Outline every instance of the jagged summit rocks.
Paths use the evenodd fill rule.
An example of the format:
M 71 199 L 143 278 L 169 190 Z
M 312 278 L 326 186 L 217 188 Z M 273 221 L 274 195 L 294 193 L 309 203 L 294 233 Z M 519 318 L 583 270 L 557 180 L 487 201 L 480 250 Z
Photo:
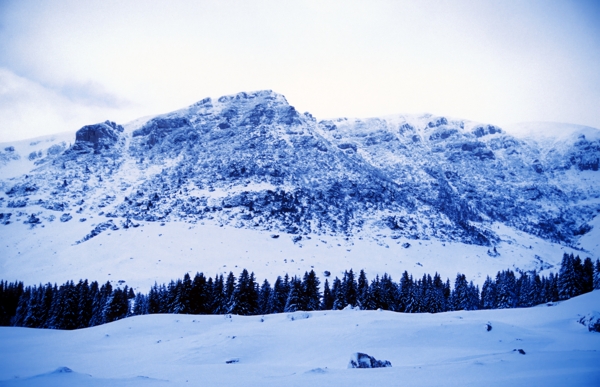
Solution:
M 251 93 L 240 93 L 235 95 L 221 97 L 215 101 L 209 98 L 204 99 L 185 109 L 152 118 L 140 128 L 133 131 L 132 151 L 147 150 L 158 146 L 155 152 L 182 152 L 184 145 L 194 147 L 199 140 L 208 140 L 219 145 L 233 137 L 242 136 L 258 137 L 267 135 L 274 131 L 278 134 L 296 134 L 301 133 L 303 129 L 293 130 L 313 119 L 310 115 L 300 115 L 287 101 L 282 95 L 267 90 Z M 255 145 L 249 142 L 249 146 Z
M 368 229 L 396 238 L 453 240 L 493 247 L 498 239 L 492 224 L 498 222 L 547 239 L 571 245 L 591 228 L 588 224 L 600 208 L 595 198 L 600 196 L 598 178 L 582 177 L 582 173 L 596 173 L 600 149 L 600 136 L 593 137 L 594 132 L 551 146 L 517 138 L 497 126 L 431 115 L 409 116 L 402 115 L 365 119 L 343 118 L 317 121 L 311 114 L 298 112 L 283 96 L 268 90 L 206 99 L 178 111 L 156 116 L 126 129 L 112 121 L 81 127 L 71 148 L 36 153 L 35 169 L 22 176 L 3 181 L 5 199 L 29 215 L 44 210 L 134 221 L 167 221 L 204 222 L 292 234 L 324 233 L 351 236 Z

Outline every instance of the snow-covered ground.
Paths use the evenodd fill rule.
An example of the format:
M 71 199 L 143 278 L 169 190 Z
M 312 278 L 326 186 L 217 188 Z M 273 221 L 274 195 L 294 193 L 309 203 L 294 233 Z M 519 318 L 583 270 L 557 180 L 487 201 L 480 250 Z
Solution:
M 0 327 L 0 386 L 8 386 L 182 386 L 199 385 L 222 386 L 399 386 L 600 386 L 600 333 L 591 332 L 578 322 L 580 317 L 600 309 L 600 290 L 564 302 L 524 309 L 458 312 L 435 314 L 402 314 L 393 312 L 344 310 L 245 317 L 237 316 L 153 315 L 129 318 L 105 325 L 73 331 L 61 331 L 8 327 Z M 348 369 L 347 365 L 353 352 L 361 352 L 392 363 L 392 368 L 366 369 Z M 67 367 L 74 372 L 60 372 L 62 367 Z
M 26 174 L 36 167 L 35 162 L 48 155 L 48 150 L 54 146 L 53 150 L 49 150 L 51 155 L 53 151 L 61 152 L 68 148 L 75 140 L 75 132 L 71 131 L 24 140 L 9 142 L 0 144 L 0 180 L 8 179 Z
M 79 216 L 73 213 L 75 219 L 65 223 L 55 220 L 46 227 L 25 225 L 19 220 L 1 227 L 0 272 L 5 280 L 20 280 L 30 285 L 51 282 L 60 284 L 70 280 L 88 279 L 101 282 L 111 281 L 115 284 L 121 281 L 138 291 L 146 293 L 154 282 L 165 283 L 189 273 L 203 272 L 208 276 L 232 271 L 236 276 L 245 268 L 255 273 L 258 280 L 268 279 L 272 284 L 278 275 L 302 275 L 313 268 L 324 283 L 323 271 L 330 271 L 333 277 L 343 277 L 344 270 L 365 270 L 369 279 L 387 272 L 397 282 L 405 269 L 419 279 L 424 273 L 433 275 L 436 271 L 453 282 L 458 272 L 466 274 L 469 280 L 481 285 L 487 276 L 494 277 L 498 271 L 508 269 L 535 270 L 545 275 L 557 271 L 564 252 L 580 254 L 582 259 L 589 256 L 594 260 L 598 258 L 594 252 L 582 252 L 543 240 L 499 224 L 492 227 L 504 239 L 497 247 L 498 256 L 490 256 L 488 247 L 435 240 L 392 239 L 389 235 L 358 235 L 351 239 L 337 236 L 313 235 L 294 243 L 294 235 L 280 234 L 274 239 L 271 232 L 178 222 L 169 222 L 162 226 L 156 222 L 142 222 L 138 228 L 107 230 L 85 242 L 76 245 L 91 229 L 91 224 L 107 221 L 104 217 L 88 217 L 85 222 L 79 222 Z
M 154 282 L 163 283 L 200 271 L 209 276 L 253 270 L 258 281 L 314 270 L 324 283 L 324 271 L 341 278 L 345 269 L 365 270 L 369 279 L 387 272 L 397 282 L 405 269 L 416 278 L 437 272 L 453 281 L 458 271 L 480 286 L 486 278 L 506 269 L 556 273 L 564 252 L 595 259 L 600 258 L 597 177 L 587 150 L 573 147 L 581 134 L 596 141 L 600 132 L 592 128 L 534 123 L 515 128 L 524 142 L 502 137 L 498 128 L 426 115 L 364 120 L 337 119 L 338 129 L 312 133 L 324 124 L 290 110 L 286 103 L 274 107 L 305 123 L 304 134 L 279 125 L 265 126 L 273 144 L 286 145 L 289 158 L 303 151 L 305 168 L 318 171 L 326 164 L 310 163 L 325 151 L 338 154 L 329 177 L 339 174 L 339 167 L 357 176 L 376 167 L 406 186 L 411 195 L 433 195 L 416 218 L 418 227 L 451 226 L 450 218 L 440 216 L 444 200 L 461 204 L 466 194 L 473 194 L 471 183 L 480 185 L 480 198 L 506 187 L 501 203 L 532 203 L 548 194 L 545 204 L 531 207 L 530 218 L 503 223 L 488 216 L 479 225 L 500 238 L 495 248 L 460 242 L 442 233 L 403 234 L 371 221 L 396 214 L 399 207 L 380 212 L 345 212 L 363 218 L 366 226 L 333 235 L 323 226 L 293 236 L 262 224 L 274 220 L 258 216 L 245 224 L 234 221 L 249 211 L 226 210 L 209 217 L 193 217 L 177 206 L 194 195 L 207 199 L 206 206 L 220 207 L 220 201 L 241 191 L 262 192 L 276 187 L 270 180 L 227 180 L 215 187 L 208 183 L 195 186 L 190 179 L 210 178 L 203 165 L 190 173 L 174 168 L 187 166 L 178 147 L 159 148 L 173 153 L 146 155 L 139 135 L 132 149 L 132 131 L 144 125 L 151 117 L 142 118 L 126 125 L 121 150 L 81 159 L 77 162 L 49 164 L 74 142 L 73 132 L 0 145 L 0 207 L 10 215 L 0 227 L 0 280 L 22 280 L 26 285 L 84 279 L 129 286 L 145 294 Z M 101 326 L 71 332 L 0 327 L 0 386 L 273 385 L 417 385 L 445 386 L 492 385 L 600 386 L 600 337 L 576 321 L 582 316 L 600 309 L 600 291 L 558 304 L 527 309 L 443 313 L 438 315 L 346 310 L 245 317 L 169 315 L 140 316 Z M 538 225 L 541 213 L 547 210 L 547 220 L 573 206 L 573 224 L 592 227 L 566 247 L 510 226 Z M 124 217 L 106 216 L 138 191 L 135 206 L 157 192 L 166 197 L 160 205 L 170 216 L 157 222 L 136 221 L 140 227 L 123 227 Z M 392 368 L 369 370 L 345 369 L 353 352 L 363 352 L 393 364 Z M 469 147 L 471 139 L 490 151 L 495 164 L 506 161 L 506 176 L 487 181 L 498 165 L 475 160 Z M 217 136 L 214 146 L 202 156 L 218 163 L 239 149 Z M 445 167 L 455 155 L 453 181 L 426 173 L 424 160 L 439 160 Z M 225 128 L 219 114 L 195 132 L 205 140 L 188 144 L 211 144 L 210 134 Z M 43 189 L 20 197 L 7 193 L 18 181 L 35 180 Z M 99 235 L 80 243 L 97 225 L 112 221 Z M 317 141 L 290 145 L 290 136 L 303 134 Z M 439 178 L 449 188 L 437 200 L 440 184 L 419 185 Z M 160 178 L 161 184 L 144 184 L 173 166 L 175 173 Z M 239 146 L 254 129 L 240 124 L 239 141 Z M 261 140 L 255 154 L 255 158 L 273 150 Z M 64 201 L 64 209 L 48 208 L 54 201 Z M 348 161 L 357 154 L 365 160 L 365 165 Z M 81 163 L 89 162 L 94 173 L 85 171 Z M 293 192 L 284 180 L 278 187 Z M 59 192 L 56 186 L 62 183 L 70 188 Z M 387 142 L 403 140 L 404 148 Z M 202 102 L 188 109 L 204 109 Z M 296 170 L 288 168 L 288 176 L 295 176 Z M 555 200 L 564 200 L 554 211 Z M 189 181 L 180 185 L 180 175 Z M 40 223 L 27 221 L 38 216 Z M 533 189 L 519 190 L 519 184 Z

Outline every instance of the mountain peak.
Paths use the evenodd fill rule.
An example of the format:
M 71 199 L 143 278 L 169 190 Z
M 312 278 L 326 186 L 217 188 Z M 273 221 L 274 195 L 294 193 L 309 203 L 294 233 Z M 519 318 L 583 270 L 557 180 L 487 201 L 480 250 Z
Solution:
M 218 102 L 225 103 L 225 102 L 245 100 L 276 100 L 280 102 L 282 101 L 287 104 L 287 101 L 283 95 L 275 92 L 271 90 L 267 89 L 268 90 L 261 90 L 250 92 L 242 92 L 230 95 L 222 96 L 218 98 Z

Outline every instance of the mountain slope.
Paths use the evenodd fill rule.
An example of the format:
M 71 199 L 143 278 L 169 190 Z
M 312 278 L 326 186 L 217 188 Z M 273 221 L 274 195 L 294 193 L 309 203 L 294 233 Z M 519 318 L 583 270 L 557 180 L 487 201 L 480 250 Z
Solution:
M 317 120 L 308 113 L 300 114 L 283 96 L 267 90 L 203 100 L 187 108 L 167 114 L 141 119 L 124 126 L 109 121 L 84 127 L 74 134 L 0 145 L 0 231 L 5 267 L 18 270 L 21 258 L 33 263 L 43 251 L 35 232 L 58 244 L 51 249 L 71 264 L 79 246 L 104 233 L 104 246 L 119 243 L 114 233 L 156 223 L 176 231 L 179 221 L 192 226 L 226 226 L 289 236 L 294 242 L 286 254 L 291 255 L 300 244 L 310 245 L 309 238 L 335 237 L 340 246 L 369 239 L 376 246 L 399 246 L 391 254 L 409 256 L 413 264 L 425 259 L 399 245 L 433 244 L 459 246 L 450 253 L 434 252 L 456 260 L 473 246 L 482 246 L 469 257 L 479 256 L 492 248 L 512 250 L 509 266 L 540 270 L 559 261 L 564 246 L 588 249 L 581 253 L 597 257 L 597 249 L 591 241 L 596 232 L 593 226 L 600 207 L 600 187 L 597 170 L 600 153 L 600 132 L 592 128 L 573 128 L 558 141 L 546 136 L 515 137 L 497 126 L 430 115 L 353 119 Z M 514 238 L 535 241 L 550 247 L 538 251 L 524 241 L 514 244 Z M 214 253 L 213 259 L 228 255 L 227 247 Z M 147 248 L 164 242 L 152 239 Z M 191 270 L 187 264 L 176 267 Z

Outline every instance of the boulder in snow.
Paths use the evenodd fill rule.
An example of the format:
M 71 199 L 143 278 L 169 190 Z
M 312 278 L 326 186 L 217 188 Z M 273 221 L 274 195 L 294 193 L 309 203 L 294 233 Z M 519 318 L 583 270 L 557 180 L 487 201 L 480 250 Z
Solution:
M 25 224 L 29 224 L 33 225 L 41 223 L 39 218 L 33 214 L 31 214 L 29 218 L 25 221 L 24 222 Z
M 9 220 L 12 215 L 12 213 L 0 213 L 0 224 L 6 225 L 10 224 L 10 220 Z
M 73 373 L 72 369 L 71 369 L 67 367 L 60 367 L 51 373 L 55 374 L 68 373 Z
M 391 362 L 384 360 L 378 360 L 373 357 L 366 354 L 357 352 L 357 353 L 352 354 L 350 361 L 347 368 L 371 368 L 392 367 Z
M 582 325 L 586 326 L 590 332 L 600 332 L 600 312 L 596 312 L 594 311 L 580 318 L 579 321 Z

